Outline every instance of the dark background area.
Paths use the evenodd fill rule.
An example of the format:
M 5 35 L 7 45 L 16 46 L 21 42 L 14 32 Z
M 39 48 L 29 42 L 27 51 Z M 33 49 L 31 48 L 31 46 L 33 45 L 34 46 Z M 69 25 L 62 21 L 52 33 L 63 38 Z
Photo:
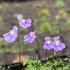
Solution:
M 33 1 L 37 1 L 35 0 L 0 0 L 0 2 L 24 2 Z

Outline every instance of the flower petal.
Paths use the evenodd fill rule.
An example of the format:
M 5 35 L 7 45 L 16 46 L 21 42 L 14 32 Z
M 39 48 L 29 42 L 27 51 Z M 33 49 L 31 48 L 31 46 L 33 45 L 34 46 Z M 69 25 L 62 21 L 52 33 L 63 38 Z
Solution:
M 27 19 L 28 23 L 30 23 L 31 25 L 32 21 L 31 19 Z
M 50 39 L 50 37 L 46 37 L 44 38 L 45 40 L 45 44 L 44 42 L 43 48 L 46 49 L 50 50 L 54 47 L 52 47 L 52 43 Z
M 31 32 L 30 33 L 24 36 L 24 41 L 28 41 L 26 42 L 31 43 L 35 40 L 36 37 L 35 32 Z M 32 35 L 30 34 L 32 33 Z
M 45 37 L 45 39 L 44 37 L 45 41 L 50 40 L 50 37 Z
M 17 26 L 13 26 L 13 29 L 16 33 L 18 31 L 18 27 Z
M 10 30 L 8 33 L 3 34 L 3 36 L 5 40 L 10 43 L 14 42 L 16 39 L 17 38 L 17 32 L 14 32 L 18 30 L 16 26 L 13 27 L 14 30 Z M 14 31 L 14 30 L 16 30 Z
M 54 41 L 58 40 L 60 37 L 58 36 L 56 37 L 54 37 Z
M 21 14 L 19 14 L 17 18 L 19 21 L 23 18 Z

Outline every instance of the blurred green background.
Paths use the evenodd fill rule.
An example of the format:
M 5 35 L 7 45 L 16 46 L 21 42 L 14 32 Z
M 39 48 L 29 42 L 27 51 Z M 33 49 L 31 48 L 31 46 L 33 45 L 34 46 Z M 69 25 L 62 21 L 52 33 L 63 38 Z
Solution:
M 36 58 L 37 50 L 39 46 L 39 52 L 41 60 L 43 58 L 45 58 L 45 54 L 46 54 L 46 58 L 50 56 L 51 54 L 52 56 L 52 50 L 50 51 L 46 50 L 46 52 L 44 51 L 43 46 L 44 42 L 44 38 L 45 36 L 49 36 L 54 37 L 59 35 L 60 37 L 61 42 L 65 43 L 66 44 L 66 48 L 62 51 L 57 52 L 58 55 L 68 55 L 66 56 L 70 57 L 70 0 L 1 0 L 0 3 L 0 65 L 2 64 L 11 63 L 14 58 L 15 58 L 17 54 L 18 56 L 18 46 L 17 41 L 11 44 L 10 44 L 3 39 L 2 35 L 12 29 L 12 28 L 15 24 L 17 27 L 18 23 L 17 16 L 20 14 L 22 14 L 24 18 L 28 18 L 32 19 L 33 23 L 32 21 L 32 26 L 29 28 L 28 29 L 20 28 L 20 41 L 22 49 L 21 48 L 22 52 L 22 55 L 25 56 L 31 56 L 32 58 Z M 33 43 L 30 44 L 24 41 L 23 36 L 27 34 L 31 31 L 32 31 L 35 30 L 38 35 L 37 37 L 38 39 L 37 38 L 38 42 L 38 46 L 37 43 L 36 39 Z

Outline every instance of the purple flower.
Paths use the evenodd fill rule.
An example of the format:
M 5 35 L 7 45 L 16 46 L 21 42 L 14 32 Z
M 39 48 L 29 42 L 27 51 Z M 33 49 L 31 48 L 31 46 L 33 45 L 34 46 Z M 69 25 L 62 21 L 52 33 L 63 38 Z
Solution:
M 59 36 L 55 37 L 54 36 L 53 48 L 55 51 L 63 51 L 61 50 L 65 48 L 65 44 L 60 42 L 59 37 Z
M 13 26 L 13 29 L 11 30 L 7 33 L 3 34 L 4 39 L 8 42 L 10 43 L 14 42 L 17 37 L 18 26 L 17 28 L 17 26 Z
M 30 32 L 30 33 L 24 36 L 24 41 L 27 41 L 28 43 L 32 43 L 35 39 L 36 38 L 35 31 L 34 32 Z
M 45 37 L 45 44 L 43 46 L 44 50 L 45 49 L 51 50 L 52 48 L 52 43 L 50 39 L 50 37 Z
M 26 19 L 28 20 L 24 19 L 23 18 L 21 14 L 20 15 L 19 14 L 17 18 L 19 21 L 19 26 L 25 28 L 26 28 L 30 27 L 32 22 L 31 19 Z

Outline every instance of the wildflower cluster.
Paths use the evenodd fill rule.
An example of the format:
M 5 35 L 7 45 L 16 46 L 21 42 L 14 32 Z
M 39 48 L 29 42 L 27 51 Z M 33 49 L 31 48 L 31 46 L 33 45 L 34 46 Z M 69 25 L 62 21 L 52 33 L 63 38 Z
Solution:
M 50 39 L 50 37 L 45 37 L 45 44 L 43 46 L 44 49 L 48 49 L 49 50 L 54 49 L 56 51 L 60 51 L 65 48 L 65 44 L 60 42 L 59 37 L 59 36 L 55 37 L 54 36 L 54 40 L 53 43 Z M 11 43 L 12 43 L 16 40 L 17 36 L 18 27 L 17 26 L 13 26 L 13 29 L 11 30 L 7 33 L 3 34 L 4 39 L 8 42 Z M 31 26 L 32 20 L 30 19 L 23 19 L 22 15 L 18 15 L 17 20 L 18 18 L 19 24 L 19 26 L 25 28 L 29 28 Z M 27 43 L 32 43 L 35 39 L 36 38 L 35 31 L 34 32 L 30 32 L 26 35 L 24 37 L 24 41 L 29 42 Z
M 49 50 L 54 49 L 56 51 L 63 51 L 61 50 L 65 48 L 65 44 L 60 42 L 59 37 L 59 36 L 55 37 L 54 36 L 54 40 L 53 43 L 50 39 L 50 37 L 45 37 L 45 44 L 43 46 L 44 49 L 48 49 Z
M 9 33 L 3 34 L 4 39 L 8 42 L 11 43 L 15 41 L 17 37 L 18 26 L 17 28 L 17 26 L 13 26 L 13 29 L 8 32 Z M 30 27 L 32 22 L 31 19 L 23 19 L 22 15 L 18 15 L 17 20 L 18 18 L 19 24 L 19 26 L 25 28 L 29 28 Z M 27 41 L 28 43 L 32 43 L 36 37 L 35 34 L 35 30 L 34 32 L 30 32 L 30 33 L 24 36 L 24 41 Z

